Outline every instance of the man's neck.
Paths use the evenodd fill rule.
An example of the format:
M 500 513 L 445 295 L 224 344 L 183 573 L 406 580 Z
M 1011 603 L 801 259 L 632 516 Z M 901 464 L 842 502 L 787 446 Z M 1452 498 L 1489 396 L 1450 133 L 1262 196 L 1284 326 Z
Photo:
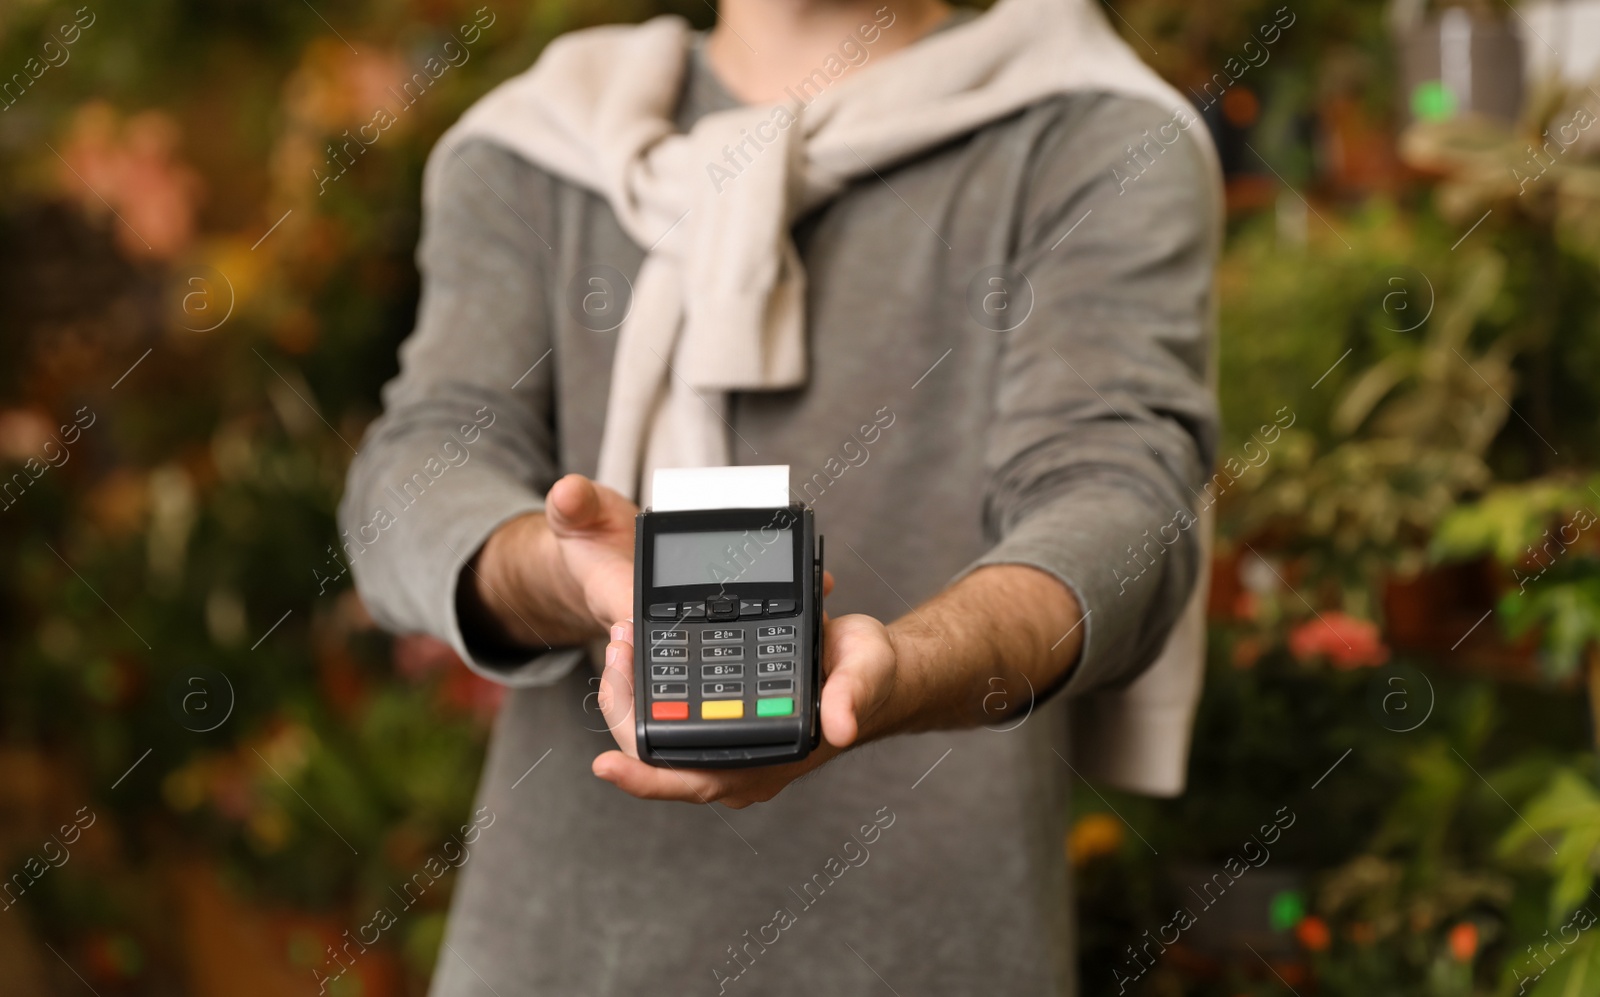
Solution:
M 835 70 L 843 65 L 842 77 L 870 62 L 913 43 L 938 25 L 952 10 L 946 0 L 720 0 L 718 20 L 707 41 L 706 55 L 719 80 L 736 97 L 745 103 L 765 103 L 784 99 L 784 90 L 829 65 Z

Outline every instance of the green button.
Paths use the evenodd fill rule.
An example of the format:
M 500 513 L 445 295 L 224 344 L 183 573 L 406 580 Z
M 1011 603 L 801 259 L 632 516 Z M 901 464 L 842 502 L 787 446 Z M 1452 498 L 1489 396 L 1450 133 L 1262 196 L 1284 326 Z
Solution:
M 794 713 L 794 701 L 792 697 L 758 699 L 757 703 L 757 717 L 774 717 L 789 716 Z

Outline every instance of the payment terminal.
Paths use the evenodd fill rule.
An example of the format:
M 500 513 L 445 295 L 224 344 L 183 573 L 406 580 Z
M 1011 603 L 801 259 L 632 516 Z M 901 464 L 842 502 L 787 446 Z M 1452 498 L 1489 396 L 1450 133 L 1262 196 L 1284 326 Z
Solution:
M 649 764 L 674 767 L 725 768 L 780 764 L 804 758 L 819 741 L 822 551 L 811 508 L 788 502 L 787 466 L 659 470 L 655 474 L 651 505 L 636 519 L 634 648 L 638 756 Z

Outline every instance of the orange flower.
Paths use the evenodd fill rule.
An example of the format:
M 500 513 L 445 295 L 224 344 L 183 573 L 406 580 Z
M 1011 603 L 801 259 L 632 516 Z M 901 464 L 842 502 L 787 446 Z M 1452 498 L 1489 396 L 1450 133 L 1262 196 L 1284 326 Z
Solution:
M 1068 857 L 1074 866 L 1080 867 L 1096 857 L 1112 854 L 1121 846 L 1124 837 L 1121 823 L 1111 816 L 1103 813 L 1092 813 L 1084 816 L 1073 825 L 1066 843 Z
M 1257 663 L 1265 649 L 1264 641 L 1259 636 L 1247 636 L 1241 638 L 1234 644 L 1231 657 L 1233 665 L 1239 669 L 1250 669 Z
M 1463 922 L 1453 926 L 1448 935 L 1448 946 L 1453 957 L 1458 961 L 1463 963 L 1470 962 L 1476 953 L 1479 941 L 1479 934 L 1476 925 L 1471 922 Z
M 1295 658 L 1303 662 L 1325 656 L 1336 668 L 1349 669 L 1382 665 L 1389 657 L 1389 650 L 1382 642 L 1376 625 L 1370 621 L 1358 619 L 1336 611 L 1330 611 L 1297 626 L 1290 634 L 1289 647 Z
M 1223 114 L 1230 123 L 1239 128 L 1246 128 L 1258 119 L 1260 108 L 1260 101 L 1252 91 L 1242 86 L 1229 90 L 1224 96 L 1222 102 Z
M 1248 590 L 1243 590 L 1237 596 L 1234 603 L 1234 615 L 1238 618 L 1244 620 L 1254 620 L 1259 617 L 1261 609 L 1261 599 L 1255 592 Z
M 102 530 L 113 537 L 121 537 L 140 529 L 144 524 L 150 505 L 149 480 L 147 476 L 125 468 L 117 468 L 90 488 L 83 504 L 91 521 Z
M 1326 923 L 1320 918 L 1313 914 L 1302 919 L 1295 929 L 1295 934 L 1301 945 L 1309 951 L 1318 952 L 1326 950 L 1331 942 L 1331 933 Z

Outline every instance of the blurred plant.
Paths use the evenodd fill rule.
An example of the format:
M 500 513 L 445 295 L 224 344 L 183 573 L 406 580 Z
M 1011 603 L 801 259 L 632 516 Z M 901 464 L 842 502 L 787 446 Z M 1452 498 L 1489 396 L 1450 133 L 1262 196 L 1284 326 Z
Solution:
M 1600 478 L 1580 479 L 1544 478 L 1521 484 L 1496 486 L 1475 502 L 1457 508 L 1442 523 L 1432 542 L 1432 553 L 1437 560 L 1460 560 L 1489 555 L 1504 567 L 1510 579 L 1497 611 L 1501 625 L 1512 637 L 1537 629 L 1541 635 L 1539 654 L 1551 679 L 1564 679 L 1576 673 L 1587 649 L 1592 652 L 1600 638 L 1600 530 L 1595 530 L 1600 497 L 1594 489 Z
M 482 2 L 356 3 L 323 13 L 248 0 L 196 15 L 182 3 L 106 6 L 65 65 L 8 112 L 0 140 L 0 476 L 13 490 L 0 501 L 0 557 L 7 566 L 0 622 L 0 754 L 19 753 L 34 769 L 0 763 L 0 824 L 27 828 L 0 835 L 0 859 L 8 868 L 62 801 L 15 798 L 32 785 L 48 785 L 102 815 L 82 847 L 104 848 L 104 861 L 79 857 L 31 890 L 2 944 L 10 954 L 42 935 L 108 993 L 203 992 L 207 952 L 257 952 L 311 979 L 297 955 L 352 910 L 372 911 L 467 815 L 489 723 L 502 692 L 419 638 L 396 643 L 374 630 L 341 571 L 334 511 L 347 463 L 412 321 L 417 182 L 429 144 L 472 98 L 520 68 L 574 16 L 563 9 L 501 9 L 495 27 L 323 198 L 309 162 L 345 129 L 368 120 L 400 73 L 413 69 Z M 437 950 L 448 889 L 441 885 L 385 943 L 406 958 L 408 992 L 420 992 Z M 0 14 L 0 61 L 20 67 L 61 12 L 49 5 L 25 4 Z M 225 720 L 200 732 L 178 703 L 201 687 Z M 65 448 L 58 427 L 82 408 L 96 420 Z M 401 992 L 380 973 L 363 980 L 368 997 Z M 603 0 L 582 15 L 604 19 L 656 12 L 610 9 Z M 223 926 L 258 938 L 200 938 Z M 267 973 L 243 960 L 236 973 Z
M 1525 951 L 1510 953 L 1505 966 L 1506 987 L 1516 983 L 1519 992 L 1541 997 L 1559 997 L 1592 991 L 1600 977 L 1600 944 L 1593 929 L 1600 922 L 1593 911 L 1600 910 L 1600 895 L 1594 892 L 1595 877 L 1600 871 L 1600 792 L 1592 780 L 1569 767 L 1557 768 L 1546 786 L 1523 806 L 1518 822 L 1512 824 L 1499 842 L 1499 854 L 1507 860 L 1546 871 L 1553 879 L 1547 906 L 1547 928 L 1536 936 L 1531 928 Z M 1524 989 L 1535 981 L 1538 985 L 1531 991 Z
M 1366 256 L 1358 263 L 1330 261 L 1332 273 L 1308 278 L 1324 261 L 1285 260 L 1265 247 L 1266 230 L 1243 236 L 1229 267 L 1249 268 L 1255 288 L 1245 300 L 1253 313 L 1224 317 L 1240 326 L 1233 339 L 1300 339 L 1299 353 L 1282 352 L 1272 365 L 1297 368 L 1297 374 L 1273 382 L 1286 387 L 1283 399 L 1247 395 L 1258 408 L 1269 400 L 1290 406 L 1299 417 L 1259 476 L 1246 476 L 1225 517 L 1226 528 L 1239 536 L 1271 536 L 1276 547 L 1305 555 L 1311 584 L 1327 581 L 1340 588 L 1340 601 L 1358 615 L 1372 616 L 1377 609 L 1367 599 L 1387 573 L 1412 573 L 1422 567 L 1431 531 L 1461 497 L 1485 488 L 1494 478 L 1486 457 L 1509 412 L 1504 399 L 1512 393 L 1509 341 L 1501 336 L 1482 348 L 1472 346 L 1473 335 L 1503 290 L 1505 259 L 1491 249 L 1453 255 L 1424 228 L 1395 232 L 1393 214 L 1371 210 L 1348 236 Z M 1344 324 L 1321 343 L 1306 324 L 1327 325 L 1330 318 L 1308 318 L 1328 310 Z M 1282 302 L 1259 313 L 1279 281 L 1296 303 Z M 1403 239 L 1409 258 L 1430 257 L 1420 268 L 1399 264 L 1395 241 Z M 1307 249 L 1320 257 L 1349 252 L 1326 245 Z M 1252 346 L 1251 366 L 1270 355 L 1260 342 Z M 1294 323 L 1280 332 L 1269 323 L 1284 320 L 1294 313 Z M 1317 385 L 1304 371 L 1328 371 Z M 1239 383 L 1260 381 L 1238 371 Z M 1259 413 L 1244 415 L 1251 427 Z

